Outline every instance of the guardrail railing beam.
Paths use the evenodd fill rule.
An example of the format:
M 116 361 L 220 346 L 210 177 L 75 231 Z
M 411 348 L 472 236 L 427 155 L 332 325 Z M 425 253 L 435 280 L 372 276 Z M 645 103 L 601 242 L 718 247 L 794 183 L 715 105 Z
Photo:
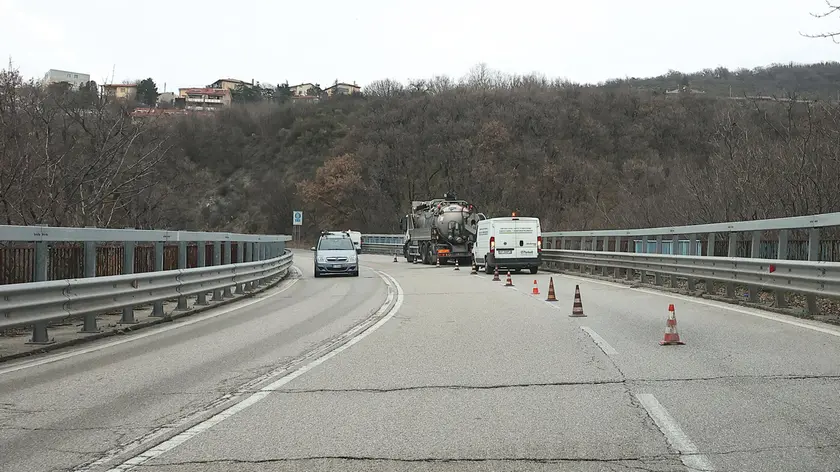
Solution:
M 247 283 L 257 280 L 272 280 L 287 273 L 293 262 L 292 251 L 284 251 L 284 255 L 260 261 L 154 272 L 134 273 L 126 266 L 122 275 L 95 277 L 5 285 L 0 286 L 0 300 L 4 300 L 1 307 L 0 330 L 20 326 L 32 326 L 32 337 L 29 344 L 48 344 L 56 341 L 49 337 L 48 329 L 49 323 L 69 319 L 78 319 L 135 306 L 147 305 L 159 300 L 166 300 L 177 296 L 179 300 L 195 294 L 234 285 L 239 281 Z M 131 254 L 130 250 L 123 254 Z
M 263 285 L 289 268 L 281 263 L 288 256 L 283 244 L 292 238 L 284 235 L 253 235 L 224 233 L 88 228 L 55 228 L 44 225 L 29 227 L 0 225 L 0 241 L 28 243 L 22 248 L 13 248 L 12 256 L 6 260 L 32 267 L 27 274 L 17 270 L 10 284 L 4 278 L 0 291 L 5 294 L 0 300 L 0 329 L 19 326 L 32 326 L 32 335 L 28 343 L 47 344 L 54 342 L 49 335 L 50 323 L 66 318 L 82 320 L 79 333 L 96 333 L 102 331 L 97 325 L 97 318 L 105 313 L 120 312 L 119 324 L 137 324 L 138 320 L 134 310 L 151 305 L 150 317 L 164 317 L 164 301 L 177 298 L 177 310 L 188 310 L 187 297 L 196 296 L 196 305 L 207 305 L 206 294 L 212 292 L 216 301 L 233 297 L 231 287 L 238 287 L 238 293 L 245 293 L 244 289 Z M 167 263 L 167 244 L 177 244 L 177 270 L 163 271 Z M 196 271 L 187 267 L 191 263 L 188 254 L 189 245 L 197 241 L 199 246 Z M 213 242 L 213 268 L 207 271 L 203 241 Z M 243 255 L 250 248 L 251 260 L 263 263 L 248 265 Z M 37 290 L 47 290 L 50 294 L 46 299 L 38 301 Z M 32 306 L 53 306 L 53 312 L 43 313 Z M 233 264 L 233 243 L 240 255 Z M 161 277 L 173 277 L 160 287 Z M 50 281 L 50 277 L 63 279 L 59 284 Z M 97 293 L 83 292 L 95 286 Z M 19 262 L 15 258 L 25 257 L 28 262 Z
M 832 256 L 832 264 L 840 263 L 834 253 L 830 256 L 823 256 L 820 237 L 823 228 L 840 228 L 840 212 L 796 217 L 668 227 L 616 230 L 572 231 L 546 232 L 542 234 L 549 252 L 555 250 L 592 250 L 597 252 L 618 254 L 647 253 L 682 255 L 700 257 L 717 257 L 724 254 L 730 258 L 752 259 L 765 258 L 785 263 L 806 259 L 815 263 Z M 649 276 L 653 274 L 655 286 L 663 286 L 666 278 L 670 279 L 670 288 L 678 288 L 681 280 L 685 280 L 688 290 L 696 291 L 698 281 L 704 281 L 704 292 L 715 295 L 719 283 L 724 285 L 727 298 L 747 300 L 753 303 L 761 302 L 761 290 L 773 292 L 773 304 L 779 308 L 788 307 L 787 293 L 799 293 L 804 295 L 807 312 L 812 315 L 819 315 L 817 298 L 823 294 L 800 290 L 795 287 L 774 286 L 770 288 L 760 280 L 734 280 L 695 276 L 693 272 L 661 271 L 630 264 L 616 264 L 608 259 L 554 258 L 546 257 L 543 264 L 547 268 L 555 267 L 561 270 L 579 270 L 584 273 L 599 271 L 601 276 L 611 271 L 613 277 L 634 280 L 636 270 L 641 271 L 641 281 L 647 284 Z M 796 241 L 796 253 L 792 250 L 791 231 L 804 230 L 808 232 L 807 257 L 805 257 L 804 242 Z M 769 242 L 763 236 L 771 231 L 779 235 Z M 746 294 L 736 294 L 736 285 L 746 287 Z M 719 241 L 729 246 L 722 254 L 717 247 Z M 657 242 L 654 248 L 649 243 L 654 237 Z

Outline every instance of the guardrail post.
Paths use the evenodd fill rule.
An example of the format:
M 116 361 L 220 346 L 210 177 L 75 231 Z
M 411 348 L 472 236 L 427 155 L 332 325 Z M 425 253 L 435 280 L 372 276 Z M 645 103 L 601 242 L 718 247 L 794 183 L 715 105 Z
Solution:
M 690 234 L 688 244 L 689 244 L 688 251 L 688 256 L 694 256 L 698 254 L 697 249 L 698 242 L 696 234 Z M 687 289 L 692 292 L 696 290 L 696 278 L 692 277 L 687 277 Z
M 643 236 L 641 242 L 641 253 L 648 253 L 648 243 L 649 239 L 648 236 Z M 642 270 L 640 273 L 641 279 L 641 283 L 647 283 L 647 275 L 648 277 L 647 271 Z
M 47 241 L 37 241 L 35 244 L 35 266 L 33 276 L 34 282 L 46 281 L 48 278 L 48 269 L 49 247 Z M 32 338 L 26 344 L 50 344 L 54 342 L 49 339 L 47 322 L 39 322 L 33 324 Z
M 256 242 L 254 252 L 256 261 L 263 261 L 263 243 L 259 242 Z M 261 279 L 259 278 L 252 282 L 252 289 L 257 289 L 261 284 Z
M 631 236 L 628 241 L 628 253 L 635 253 L 635 239 Z M 631 268 L 627 268 L 625 274 L 627 280 L 635 280 L 635 270 Z
M 808 261 L 820 261 L 820 228 L 811 228 L 809 231 L 808 256 Z M 816 302 L 816 295 L 806 295 L 806 301 L 808 312 L 812 315 L 816 315 L 820 313 Z
M 733 258 L 737 256 L 737 251 L 738 233 L 734 232 L 729 232 L 728 244 L 727 257 Z M 728 282 L 730 283 L 726 283 L 726 296 L 730 298 L 735 298 L 735 286 L 733 282 Z
M 716 237 L 716 233 L 708 233 L 707 238 L 707 242 L 706 257 L 713 257 L 715 254 Z M 705 289 L 706 293 L 711 294 L 715 294 L 714 280 L 708 279 L 705 282 Z
M 155 268 L 153 269 L 157 272 L 163 271 L 164 265 L 164 257 L 165 243 L 161 241 L 154 242 Z M 163 300 L 153 302 L 153 307 L 151 315 L 153 317 L 163 317 L 164 315 Z
M 578 237 L 580 238 L 576 238 L 576 240 L 572 240 L 572 244 L 575 245 L 576 242 L 577 248 L 579 250 L 585 250 L 585 238 L 583 237 Z M 585 265 L 581 263 L 582 264 L 577 264 L 576 268 L 579 272 L 584 273 L 585 271 Z
M 238 241 L 237 246 L 237 253 L 238 255 L 237 260 L 240 264 L 246 262 L 245 256 L 245 252 L 247 244 L 243 241 Z M 240 295 L 245 293 L 245 289 L 244 284 L 238 283 L 235 288 L 235 293 Z
M 559 249 L 561 249 L 565 250 L 566 248 L 566 238 L 561 236 L 560 241 L 560 245 Z M 565 263 L 561 262 L 559 264 L 559 269 L 564 271 L 565 270 L 567 266 Z
M 123 244 L 124 253 L 123 270 L 124 275 L 134 274 L 134 263 L 136 242 L 132 241 L 125 241 Z M 134 315 L 134 306 L 128 306 L 123 308 L 120 324 L 134 324 L 138 323 Z
M 789 233 L 787 229 L 779 230 L 778 241 L 777 259 L 784 260 L 788 260 L 788 239 Z M 781 308 L 787 307 L 786 292 L 782 290 L 775 290 L 774 293 L 776 307 Z
M 218 266 L 222 265 L 221 242 L 219 241 L 213 241 L 213 265 Z M 213 292 L 212 301 L 220 301 L 223 299 L 222 290 L 220 289 L 214 289 Z
M 49 246 L 47 241 L 39 241 L 35 243 L 35 265 L 33 279 L 36 282 L 48 280 L 49 254 Z
M 618 236 L 617 235 L 615 242 L 615 252 L 621 252 L 622 237 Z M 614 278 L 619 278 L 621 275 L 621 268 L 617 267 L 614 268 L 614 272 L 613 274 Z
M 656 238 L 655 250 L 656 254 L 663 254 L 663 236 L 659 235 Z M 662 274 L 658 272 L 654 272 L 654 285 L 660 286 L 663 284 L 662 279 Z
M 232 243 L 229 239 L 224 242 L 224 264 L 232 264 L 232 250 L 231 245 Z M 232 298 L 233 296 L 231 289 L 231 286 L 226 286 L 223 290 L 223 298 Z
M 265 243 L 260 242 L 257 249 L 258 255 L 260 261 L 264 261 L 267 259 L 266 256 L 267 248 Z M 255 282 L 255 287 L 258 287 L 264 284 L 264 278 L 258 278 Z
M 679 235 L 673 234 L 671 240 L 671 246 L 670 255 L 677 255 L 679 246 Z M 671 275 L 670 280 L 670 288 L 676 289 L 679 287 L 678 282 L 678 277 L 675 275 Z
M 750 258 L 759 258 L 760 254 L 760 248 L 762 232 L 760 231 L 753 231 L 751 236 L 751 243 Z M 759 293 L 760 287 L 751 284 L 748 288 L 749 294 L 749 298 L 750 302 L 757 303 L 759 300 Z
M 252 242 L 247 242 L 247 258 L 248 262 L 253 262 L 257 261 L 255 251 L 256 247 L 256 243 Z M 244 289 L 247 291 L 253 290 L 254 286 L 253 282 L 248 282 L 244 284 Z
M 96 277 L 96 273 L 97 247 L 96 242 L 92 241 L 86 241 L 83 247 L 84 267 L 84 277 L 87 278 Z M 83 321 L 83 326 L 79 333 L 97 333 L 101 331 L 97 326 L 97 314 L 89 314 L 84 316 Z
M 183 270 L 187 268 L 187 241 L 179 241 L 178 248 L 178 269 Z M 180 295 L 177 300 L 177 305 L 176 309 L 182 311 L 188 309 L 187 299 L 185 295 Z
M 197 267 L 207 267 L 206 258 L 206 241 L 196 241 L 197 247 Z M 196 305 L 200 306 L 204 306 L 209 305 L 207 298 L 207 292 L 201 291 L 196 296 Z
M 609 246 L 610 240 L 609 236 L 605 236 L 603 239 L 603 249 L 604 253 L 609 251 Z M 608 269 L 609 268 L 605 265 L 601 267 L 601 275 L 603 276 L 607 276 Z

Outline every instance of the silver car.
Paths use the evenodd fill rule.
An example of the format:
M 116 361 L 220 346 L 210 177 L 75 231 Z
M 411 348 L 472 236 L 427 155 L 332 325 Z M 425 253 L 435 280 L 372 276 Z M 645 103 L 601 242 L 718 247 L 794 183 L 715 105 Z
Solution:
M 356 249 L 349 235 L 344 232 L 337 232 L 333 233 L 322 233 L 318 241 L 317 246 L 310 249 L 314 252 L 314 276 L 318 277 L 324 274 L 349 274 L 353 276 L 359 276 L 359 269 Z

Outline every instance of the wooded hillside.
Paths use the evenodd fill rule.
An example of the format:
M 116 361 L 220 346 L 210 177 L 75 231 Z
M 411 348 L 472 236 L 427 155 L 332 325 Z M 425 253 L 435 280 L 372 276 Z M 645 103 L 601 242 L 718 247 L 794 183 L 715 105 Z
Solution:
M 3 70 L 0 80 L 0 213 L 3 223 L 278 232 L 290 234 L 292 209 L 303 209 L 308 234 L 323 228 L 352 228 L 367 232 L 398 233 L 398 219 L 412 200 L 438 197 L 451 189 L 492 217 L 516 211 L 543 218 L 543 230 L 638 227 L 797 215 L 840 210 L 838 139 L 840 111 L 836 104 L 730 100 L 728 82 L 741 81 L 749 95 L 796 88 L 824 97 L 834 96 L 840 65 L 834 63 L 790 68 L 784 67 L 707 79 L 716 88 L 702 95 L 662 93 L 686 82 L 679 76 L 582 86 L 535 77 L 506 77 L 480 66 L 461 82 L 443 77 L 403 84 L 383 80 L 366 87 L 362 96 L 335 97 L 313 104 L 267 102 L 238 106 L 211 116 L 132 118 L 128 109 L 99 102 L 84 91 L 44 89 L 25 83 L 14 70 Z M 703 89 L 702 81 L 689 74 L 689 87 Z

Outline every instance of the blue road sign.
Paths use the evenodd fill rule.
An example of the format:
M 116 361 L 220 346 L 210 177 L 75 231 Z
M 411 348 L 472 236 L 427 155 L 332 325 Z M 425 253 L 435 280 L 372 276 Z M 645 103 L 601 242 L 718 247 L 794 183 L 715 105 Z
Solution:
M 303 217 L 303 212 L 301 211 L 293 211 L 293 225 L 302 225 Z

